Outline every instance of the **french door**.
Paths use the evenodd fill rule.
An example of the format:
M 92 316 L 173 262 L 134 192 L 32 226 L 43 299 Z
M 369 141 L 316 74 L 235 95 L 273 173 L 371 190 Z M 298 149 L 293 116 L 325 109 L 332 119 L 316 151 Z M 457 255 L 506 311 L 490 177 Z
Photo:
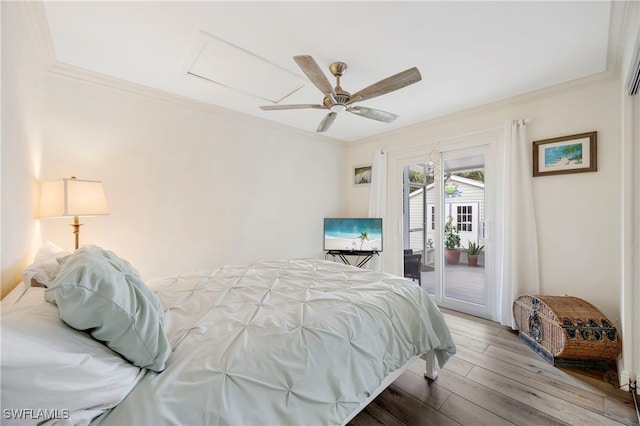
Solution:
M 421 283 L 424 289 L 432 295 L 438 305 L 475 315 L 490 318 L 489 300 L 493 290 L 488 284 L 491 280 L 491 240 L 487 233 L 487 224 L 490 217 L 491 183 L 487 181 L 487 168 L 488 146 L 475 147 L 441 152 L 433 159 L 403 165 L 403 249 L 422 254 Z M 456 248 L 459 253 L 459 262 L 446 261 L 444 228 L 449 219 L 453 233 L 459 237 L 460 244 Z M 470 266 L 468 248 L 471 243 L 484 247 L 477 259 L 477 266 Z

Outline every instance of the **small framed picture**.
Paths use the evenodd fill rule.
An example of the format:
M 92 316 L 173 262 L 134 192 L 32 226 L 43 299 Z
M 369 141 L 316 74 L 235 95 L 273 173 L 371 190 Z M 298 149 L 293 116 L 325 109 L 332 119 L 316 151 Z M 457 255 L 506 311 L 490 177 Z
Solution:
M 597 171 L 597 131 L 590 132 L 536 141 L 533 142 L 533 177 L 541 176 L 574 173 L 593 172 Z
M 371 184 L 372 176 L 372 165 L 371 164 L 367 165 L 363 165 L 355 166 L 353 174 L 353 185 L 362 185 Z

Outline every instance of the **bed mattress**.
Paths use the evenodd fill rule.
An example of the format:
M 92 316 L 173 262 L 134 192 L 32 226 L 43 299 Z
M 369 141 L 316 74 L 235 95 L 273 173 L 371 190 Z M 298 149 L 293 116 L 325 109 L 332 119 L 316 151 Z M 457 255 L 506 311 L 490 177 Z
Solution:
M 93 422 L 100 425 L 157 424 L 201 425 L 206 424 L 293 424 L 342 424 L 375 390 L 389 373 L 401 367 L 413 356 L 433 350 L 441 367 L 455 352 L 455 346 L 440 311 L 425 292 L 413 282 L 396 276 L 317 259 L 295 259 L 225 267 L 212 272 L 200 271 L 148 282 L 159 297 L 165 310 L 164 321 L 172 352 L 162 373 L 148 371 L 123 402 Z

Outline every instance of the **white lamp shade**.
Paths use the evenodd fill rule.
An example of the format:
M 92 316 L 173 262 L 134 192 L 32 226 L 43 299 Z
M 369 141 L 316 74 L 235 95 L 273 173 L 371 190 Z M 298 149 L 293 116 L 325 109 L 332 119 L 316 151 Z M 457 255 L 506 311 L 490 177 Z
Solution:
M 42 182 L 41 186 L 40 203 L 39 209 L 40 217 L 58 217 L 73 216 L 104 215 L 109 213 L 103 188 L 102 182 L 98 181 L 81 180 L 73 178 L 69 179 L 65 178 L 57 181 Z

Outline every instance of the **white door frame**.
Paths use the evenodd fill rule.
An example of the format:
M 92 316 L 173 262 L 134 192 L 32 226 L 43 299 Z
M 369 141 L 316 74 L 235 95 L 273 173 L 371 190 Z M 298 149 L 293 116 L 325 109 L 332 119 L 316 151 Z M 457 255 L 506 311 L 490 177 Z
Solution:
M 385 257 L 384 270 L 397 275 L 403 275 L 403 170 L 404 166 L 422 162 L 427 163 L 435 158 L 438 160 L 438 168 L 442 163 L 439 156 L 459 150 L 465 149 L 465 155 L 471 155 L 475 152 L 485 154 L 485 178 L 490 185 L 485 185 L 485 242 L 488 246 L 485 258 L 491 260 L 485 267 L 486 283 L 496 283 L 492 278 L 495 273 L 497 257 L 492 251 L 492 223 L 498 181 L 500 174 L 497 169 L 499 149 L 499 137 L 497 132 L 493 135 L 470 135 L 449 139 L 446 144 L 432 143 L 419 144 L 402 149 L 388 151 L 387 182 L 387 223 L 384 229 L 385 247 Z M 491 319 L 495 310 L 494 296 L 498 291 L 488 284 L 485 293 L 485 306 L 470 309 L 472 314 Z M 440 249 L 441 237 L 436 232 L 434 241 L 436 264 L 441 266 L 436 269 L 436 283 L 441 283 L 441 268 L 444 264 L 444 250 Z M 442 229 L 444 225 L 441 212 L 442 207 L 436 202 L 436 229 Z M 436 303 L 448 307 L 465 309 L 468 307 L 458 307 L 453 303 L 435 299 Z M 436 197 L 443 199 L 444 195 L 440 185 L 436 185 Z M 438 293 L 442 294 L 441 288 Z
M 436 303 L 444 307 L 486 318 L 492 318 L 493 309 L 493 295 L 498 290 L 493 288 L 496 258 L 492 244 L 493 239 L 488 236 L 485 229 L 484 272 L 484 282 L 485 290 L 484 305 L 479 305 L 446 297 L 444 289 L 446 277 L 437 277 L 441 287 L 440 295 L 436 297 Z M 476 146 L 457 148 L 442 152 L 443 165 L 446 160 L 479 155 L 484 155 L 485 186 L 484 197 L 485 223 L 489 223 L 492 217 L 493 211 L 491 200 L 493 191 L 496 186 L 494 178 L 495 174 L 491 170 L 493 164 L 492 157 L 492 144 L 483 143 Z M 455 201 L 445 202 L 443 196 L 442 201 L 446 208 L 453 208 L 454 204 L 472 204 L 474 201 Z M 461 239 L 462 245 L 466 245 L 466 241 Z M 444 269 L 444 258 L 440 266 Z M 480 226 L 477 222 L 476 229 Z M 441 220 L 445 220 L 444 215 Z

